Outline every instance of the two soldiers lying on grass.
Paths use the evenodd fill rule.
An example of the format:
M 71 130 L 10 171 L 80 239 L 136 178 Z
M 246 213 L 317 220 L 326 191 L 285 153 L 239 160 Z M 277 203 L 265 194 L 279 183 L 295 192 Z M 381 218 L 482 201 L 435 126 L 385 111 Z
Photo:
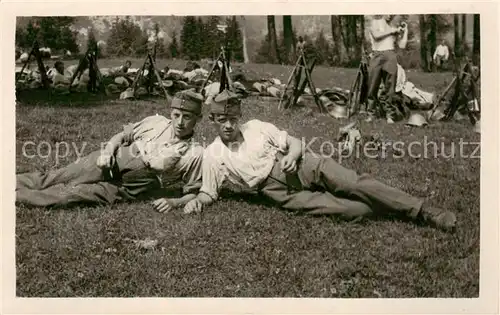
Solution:
M 389 186 L 366 174 L 359 175 L 353 170 L 345 168 L 331 158 L 303 152 L 301 141 L 270 123 L 254 119 L 241 124 L 241 99 L 232 92 L 225 90 L 210 101 L 210 120 L 218 135 L 206 149 L 192 141 L 194 127 L 200 118 L 202 97 L 190 91 L 178 93 L 172 102 L 171 120 L 161 116 L 151 116 L 138 123 L 126 126 L 124 131 L 111 139 L 104 152 L 96 151 L 81 160 L 61 169 L 45 174 L 34 173 L 17 175 L 17 201 L 38 206 L 65 205 L 71 202 L 83 201 L 109 204 L 122 200 L 134 200 L 162 187 L 157 175 L 161 172 L 177 179 L 185 181 L 184 196 L 179 199 L 160 198 L 153 203 L 156 210 L 164 212 L 177 207 L 184 207 L 184 213 L 195 213 L 216 202 L 223 187 L 237 192 L 252 191 L 271 201 L 283 210 L 300 212 L 312 215 L 325 214 L 351 219 L 375 214 L 384 215 L 398 213 L 415 221 L 421 221 L 447 231 L 455 228 L 456 218 L 454 213 L 427 205 L 424 201 L 398 189 Z M 148 146 L 152 142 L 157 145 Z

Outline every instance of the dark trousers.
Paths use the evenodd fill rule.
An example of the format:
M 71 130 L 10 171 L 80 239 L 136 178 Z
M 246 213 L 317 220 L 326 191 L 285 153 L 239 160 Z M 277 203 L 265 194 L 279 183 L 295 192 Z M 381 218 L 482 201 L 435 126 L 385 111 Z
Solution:
M 389 51 L 374 51 L 371 59 L 369 63 L 368 88 L 367 107 L 368 112 L 373 115 L 381 115 L 387 112 L 395 94 L 395 90 L 397 79 L 397 55 L 395 51 L 391 50 Z M 384 83 L 384 89 L 379 100 L 378 96 L 379 89 L 382 82 Z
M 389 186 L 377 180 L 366 174 L 360 176 L 354 171 L 346 168 L 328 157 L 322 157 L 311 154 L 305 154 L 299 165 L 298 173 L 294 176 L 286 175 L 280 170 L 280 158 L 276 159 L 275 165 L 270 175 L 260 187 L 260 193 L 284 209 L 294 211 L 300 211 L 310 214 L 331 214 L 346 218 L 354 218 L 368 215 L 374 213 L 397 213 L 415 219 L 422 208 L 423 201 L 400 190 Z
M 161 188 L 161 183 L 153 171 L 148 170 L 142 160 L 136 147 L 132 146 L 119 148 L 116 155 L 116 162 L 112 169 L 104 171 L 95 164 L 102 151 L 98 150 L 62 168 L 43 173 L 37 172 L 31 173 L 17 174 L 16 193 L 16 201 L 25 204 L 36 206 L 62 206 L 74 203 L 109 204 L 125 200 L 134 200 L 142 197 L 147 192 Z

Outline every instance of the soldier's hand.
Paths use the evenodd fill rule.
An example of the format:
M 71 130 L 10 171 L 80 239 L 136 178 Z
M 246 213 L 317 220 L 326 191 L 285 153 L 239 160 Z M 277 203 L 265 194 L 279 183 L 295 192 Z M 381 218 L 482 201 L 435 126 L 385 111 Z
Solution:
M 200 200 L 199 200 L 196 198 L 187 203 L 184 208 L 184 213 L 186 214 L 195 213 L 199 213 L 202 211 L 203 205 Z
M 176 206 L 167 198 L 161 198 L 152 202 L 152 204 L 155 210 L 161 213 L 166 213 L 172 210 Z
M 297 170 L 297 162 L 295 158 L 289 155 L 287 155 L 283 157 L 281 161 L 281 168 L 283 172 L 288 174 L 293 173 L 295 173 Z
M 114 156 L 110 154 L 106 153 L 102 153 L 97 160 L 97 166 L 102 169 L 105 168 L 111 168 L 114 162 Z

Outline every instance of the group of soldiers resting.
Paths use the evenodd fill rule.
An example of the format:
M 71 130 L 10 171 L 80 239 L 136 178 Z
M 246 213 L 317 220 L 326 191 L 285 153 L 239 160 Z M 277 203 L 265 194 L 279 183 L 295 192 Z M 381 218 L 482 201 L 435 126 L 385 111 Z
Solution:
M 85 59 L 82 63 L 72 65 L 66 68 L 63 61 L 56 61 L 52 68 L 46 67 L 46 74 L 51 86 L 57 91 L 62 92 L 69 91 L 70 84 L 74 91 L 84 92 L 89 91 L 90 75 L 89 63 Z M 103 84 L 107 91 L 111 93 L 121 93 L 132 85 L 140 69 L 132 68 L 132 61 L 126 60 L 123 65 L 116 67 L 99 69 L 103 81 L 96 84 Z M 188 65 L 184 71 L 172 70 L 168 66 L 158 72 L 162 78 L 164 87 L 176 89 L 180 90 L 189 88 L 193 84 L 198 84 L 200 80 L 206 78 L 208 72 L 196 65 L 192 66 Z M 21 75 L 21 79 L 18 82 L 18 88 L 22 87 L 29 88 L 38 88 L 42 86 L 42 77 L 37 69 L 33 70 L 27 69 L 20 73 L 21 69 L 17 69 L 16 73 Z M 149 82 L 147 82 L 154 73 L 149 74 L 149 66 L 144 69 L 143 75 L 137 83 L 137 87 L 144 87 Z M 79 73 L 74 77 L 75 72 Z M 69 82 L 74 78 L 73 82 Z
M 18 204 L 45 207 L 79 204 L 113 204 L 127 201 L 150 200 L 152 208 L 160 212 L 182 209 L 185 214 L 198 213 L 205 210 L 216 211 L 214 204 L 224 196 L 220 194 L 223 189 L 242 194 L 256 194 L 273 203 L 280 209 L 301 214 L 318 215 L 330 215 L 350 220 L 374 216 L 400 216 L 415 222 L 422 222 L 446 231 L 454 231 L 457 221 L 455 212 L 434 206 L 428 201 L 386 184 L 367 174 L 360 174 L 339 164 L 331 158 L 303 151 L 302 141 L 269 122 L 254 119 L 242 122 L 242 95 L 235 89 L 212 87 L 204 91 L 186 87 L 202 83 L 208 74 L 196 64 L 184 71 L 163 69 L 161 76 L 164 81 L 186 83 L 165 105 L 165 111 L 169 108 L 169 114 L 145 117 L 137 122 L 127 123 L 108 141 L 106 146 L 64 167 L 43 173 L 39 172 L 17 174 L 16 199 Z M 398 81 L 398 65 L 394 46 L 397 41 L 405 38 L 406 29 L 392 26 L 388 17 L 376 16 L 370 29 L 373 42 L 373 49 L 369 67 L 370 72 L 367 109 L 369 121 L 377 117 L 393 119 L 388 105 L 398 90 L 416 93 L 404 78 Z M 195 140 L 196 126 L 203 119 L 208 119 L 218 135 L 206 148 Z M 127 62 L 122 68 L 108 71 L 118 85 L 118 78 L 124 78 L 123 85 L 128 86 L 132 80 L 128 76 L 131 64 Z M 283 87 L 277 79 L 251 85 L 257 90 L 279 94 L 273 86 Z M 54 84 L 61 84 L 64 67 L 57 63 L 56 72 L 52 78 Z M 173 187 L 182 182 L 181 194 L 172 198 Z M 202 117 L 202 107 L 209 105 L 209 117 Z M 379 86 L 383 80 L 382 94 Z

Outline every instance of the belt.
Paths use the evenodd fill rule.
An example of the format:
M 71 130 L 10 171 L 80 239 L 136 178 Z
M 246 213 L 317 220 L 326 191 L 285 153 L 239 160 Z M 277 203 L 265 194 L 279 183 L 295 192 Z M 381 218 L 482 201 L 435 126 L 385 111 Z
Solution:
M 148 170 L 142 159 L 140 151 L 136 144 L 132 144 L 129 146 L 123 146 L 119 147 L 114 156 L 114 162 L 112 166 L 104 172 L 105 178 L 111 181 L 122 181 L 125 173 L 131 173 L 141 175 L 140 177 L 152 177 L 154 172 Z

